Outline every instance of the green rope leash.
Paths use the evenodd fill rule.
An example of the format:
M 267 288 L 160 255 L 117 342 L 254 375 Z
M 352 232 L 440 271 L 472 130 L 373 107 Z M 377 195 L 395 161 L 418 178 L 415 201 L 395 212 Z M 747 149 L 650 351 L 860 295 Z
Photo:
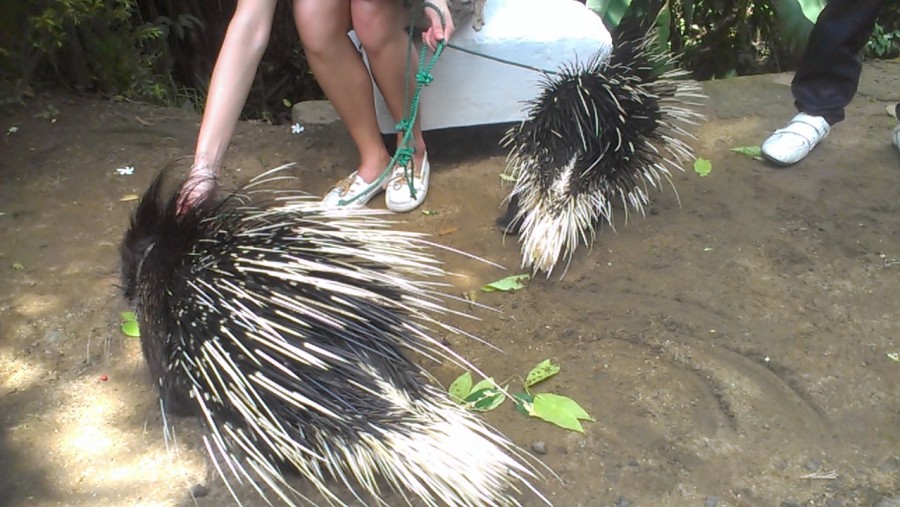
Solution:
M 404 101 L 409 103 L 407 113 L 395 126 L 396 131 L 404 133 L 396 151 L 381 175 L 368 185 L 364 191 L 349 199 L 337 201 L 339 206 L 350 204 L 383 184 L 384 180 L 389 177 L 393 168 L 399 165 L 404 167 L 404 175 L 413 199 L 417 196 L 413 183 L 414 171 L 413 157 L 415 150 L 413 139 L 413 129 L 418 112 L 422 88 L 433 82 L 432 70 L 446 45 L 445 41 L 438 41 L 435 51 L 431 58 L 427 60 L 428 48 L 423 46 L 419 56 L 419 63 L 416 75 L 416 86 L 411 101 L 408 101 L 408 86 L 406 86 L 406 96 Z M 412 52 L 413 44 L 412 19 L 411 24 L 407 54 L 405 80 L 408 84 L 410 74 L 410 56 Z M 442 28 L 446 27 L 444 13 L 434 4 L 426 0 L 423 7 L 433 9 L 440 17 Z
M 418 70 L 416 74 L 416 87 L 411 101 L 409 101 L 409 88 L 405 86 L 405 94 L 404 103 L 409 105 L 406 115 L 395 126 L 396 131 L 404 133 L 394 155 L 383 172 L 364 191 L 349 199 L 338 201 L 340 206 L 350 204 L 383 184 L 384 180 L 388 178 L 393 168 L 399 165 L 404 167 L 404 175 L 412 196 L 415 200 L 416 192 L 413 184 L 414 172 L 414 166 L 412 159 L 415 152 L 415 148 L 413 140 L 413 128 L 418 112 L 422 88 L 433 81 L 432 69 L 446 46 L 447 47 L 475 56 L 495 61 L 504 64 L 529 70 L 546 75 L 558 75 L 559 72 L 529 65 L 458 46 L 449 42 L 439 41 L 435 51 L 430 60 L 426 62 L 427 48 L 423 46 L 419 58 Z M 413 45 L 413 32 L 414 20 L 411 19 L 409 31 L 409 42 L 406 61 L 406 83 L 410 80 L 410 61 Z M 430 8 L 437 12 L 441 21 L 442 28 L 446 27 L 444 13 L 434 4 L 426 0 L 423 4 L 425 8 Z

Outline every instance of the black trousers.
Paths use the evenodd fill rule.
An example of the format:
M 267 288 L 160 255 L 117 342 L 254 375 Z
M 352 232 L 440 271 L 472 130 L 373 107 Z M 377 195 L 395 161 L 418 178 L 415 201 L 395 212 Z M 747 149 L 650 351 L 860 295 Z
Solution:
M 844 109 L 851 101 L 857 90 L 862 67 L 860 54 L 872 32 L 876 18 L 884 4 L 884 0 L 830 0 L 820 14 L 809 38 L 807 49 L 792 82 L 792 90 L 797 110 L 815 116 L 822 116 L 832 125 L 844 119 Z

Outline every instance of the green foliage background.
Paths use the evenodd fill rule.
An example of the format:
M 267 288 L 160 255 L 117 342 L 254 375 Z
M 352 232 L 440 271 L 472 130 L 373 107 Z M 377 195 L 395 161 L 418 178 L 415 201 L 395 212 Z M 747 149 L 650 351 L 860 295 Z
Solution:
M 0 15 L 0 110 L 23 102 L 40 88 L 54 86 L 99 93 L 108 97 L 201 108 L 211 71 L 236 0 L 189 2 L 170 0 L 4 0 Z M 806 38 L 825 0 L 583 0 L 613 28 L 626 16 L 656 22 L 664 45 L 683 56 L 683 64 L 701 80 L 792 69 L 802 53 Z M 269 46 L 259 69 L 244 114 L 277 122 L 289 115 L 285 104 L 322 96 L 303 55 L 290 10 L 290 2 L 279 2 Z M 867 47 L 868 57 L 891 58 L 900 55 L 900 2 L 889 2 Z
M 98 93 L 113 98 L 202 108 L 213 65 L 237 0 L 186 2 L 174 0 L 4 0 L 0 15 L 0 109 L 23 102 L 40 87 L 55 86 Z M 244 112 L 244 116 L 279 121 L 290 115 L 284 104 L 322 95 L 306 63 L 293 22 L 289 2 L 279 2 L 268 48 L 259 69 Z
M 588 7 L 602 16 L 608 27 L 616 26 L 625 18 L 631 16 L 640 19 L 655 19 L 664 46 L 682 55 L 683 65 L 694 73 L 697 79 L 727 78 L 732 76 L 789 70 L 794 68 L 802 55 L 810 32 L 826 0 L 586 0 Z M 900 55 L 900 2 L 887 1 L 866 49 L 866 56 L 880 58 L 894 58 Z

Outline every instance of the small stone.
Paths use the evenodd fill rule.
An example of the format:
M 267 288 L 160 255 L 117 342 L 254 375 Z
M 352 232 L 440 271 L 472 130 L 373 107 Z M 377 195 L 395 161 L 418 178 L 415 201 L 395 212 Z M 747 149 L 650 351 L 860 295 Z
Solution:
M 209 494 L 209 489 L 205 484 L 198 483 L 191 486 L 190 491 L 192 498 L 199 498 L 204 497 Z
M 810 472 L 814 472 L 820 470 L 822 465 L 822 461 L 817 459 L 809 459 L 804 465 L 805 470 Z
M 619 497 L 618 501 L 615 503 L 615 507 L 633 507 L 633 503 L 629 500 L 624 497 Z
M 541 455 L 546 454 L 547 451 L 545 442 L 541 441 L 535 441 L 532 445 L 532 450 L 537 454 Z
M 295 103 L 292 107 L 292 123 L 298 123 L 301 125 L 326 125 L 338 122 L 340 118 L 330 102 L 323 100 L 313 100 Z
M 704 499 L 704 507 L 717 507 L 719 503 L 719 498 L 716 496 L 709 496 Z

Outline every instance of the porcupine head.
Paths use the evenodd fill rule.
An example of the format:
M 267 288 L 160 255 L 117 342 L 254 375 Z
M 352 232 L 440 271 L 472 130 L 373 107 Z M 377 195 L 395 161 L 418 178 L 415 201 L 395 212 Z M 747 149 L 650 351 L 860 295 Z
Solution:
M 189 249 L 199 235 L 204 210 L 210 203 L 202 202 L 179 216 L 177 212 L 177 192 L 171 192 L 166 176 L 169 171 L 163 171 L 151 184 L 144 194 L 131 218 L 130 225 L 120 246 L 122 290 L 125 298 L 136 311 L 140 329 L 142 351 L 167 411 L 177 415 L 193 415 L 197 412 L 187 396 L 189 386 L 176 384 L 185 382 L 172 371 L 175 366 L 172 361 L 176 354 L 174 335 L 179 332 L 172 322 L 149 322 L 150 316 L 169 315 L 171 295 L 167 293 L 165 281 L 174 276 L 190 254 Z M 142 312 L 138 300 L 146 307 Z

